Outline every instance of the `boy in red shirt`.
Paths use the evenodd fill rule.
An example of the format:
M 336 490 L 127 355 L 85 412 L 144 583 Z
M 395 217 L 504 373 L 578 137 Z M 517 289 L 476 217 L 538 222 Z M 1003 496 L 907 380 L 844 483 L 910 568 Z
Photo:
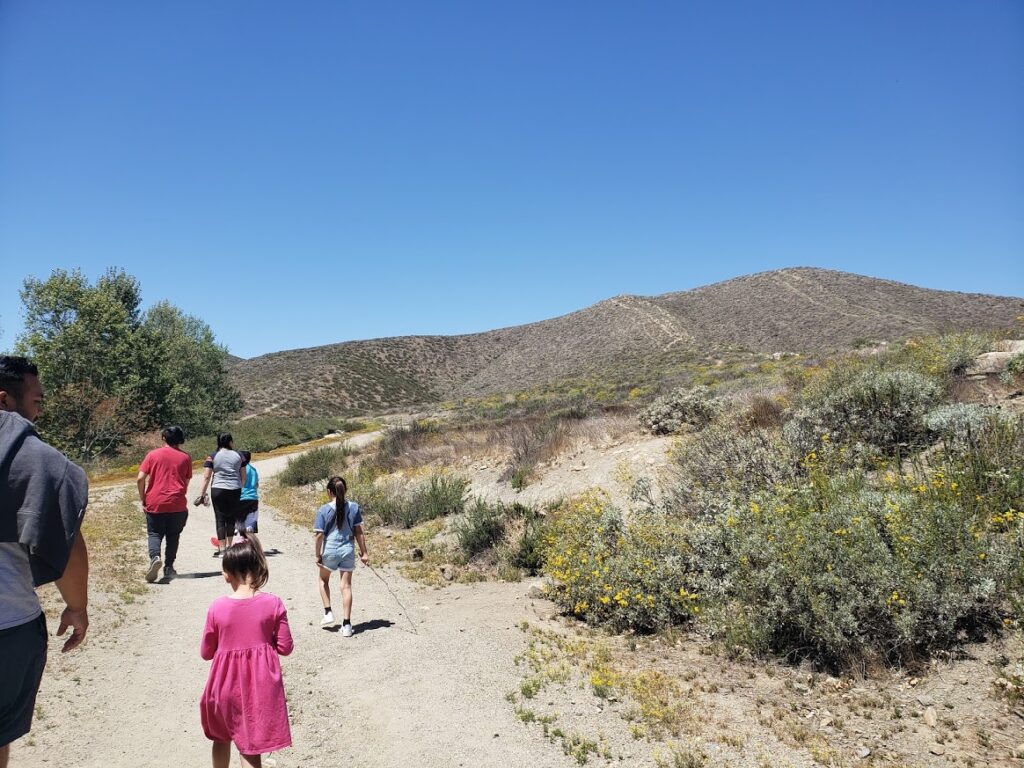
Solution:
M 150 564 L 146 574 L 147 582 L 155 582 L 163 563 L 165 580 L 173 579 L 177 574 L 173 567 L 179 544 L 180 535 L 186 525 L 188 514 L 186 494 L 188 484 L 192 476 L 192 461 L 190 455 L 180 448 L 185 439 L 183 430 L 177 426 L 168 426 L 161 432 L 166 445 L 148 453 L 140 466 L 137 482 L 142 508 L 146 515 Z M 166 537 L 165 559 L 162 564 L 160 557 L 161 544 Z

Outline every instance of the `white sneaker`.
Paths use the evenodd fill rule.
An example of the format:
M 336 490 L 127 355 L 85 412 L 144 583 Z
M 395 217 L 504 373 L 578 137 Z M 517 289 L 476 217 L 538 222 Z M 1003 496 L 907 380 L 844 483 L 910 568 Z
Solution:
M 322 627 L 327 627 L 334 626 L 336 622 L 332 612 L 328 611 L 323 617 L 320 623 Z
M 152 560 L 145 577 L 147 582 L 151 583 L 155 582 L 159 574 L 162 563 L 159 557 L 152 558 Z
M 344 637 L 352 637 L 354 633 L 353 625 L 350 623 L 346 623 L 348 624 L 343 624 L 341 632 Z

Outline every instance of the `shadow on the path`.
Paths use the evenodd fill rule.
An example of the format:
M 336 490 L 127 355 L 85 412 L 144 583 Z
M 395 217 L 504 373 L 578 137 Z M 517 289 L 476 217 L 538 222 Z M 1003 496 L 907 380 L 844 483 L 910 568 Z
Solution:
M 358 634 L 378 629 L 387 628 L 393 626 L 394 622 L 384 619 L 375 619 L 373 620 L 353 625 L 354 634 Z
M 173 579 L 163 578 L 154 583 L 165 585 L 177 580 L 210 578 L 218 576 L 223 576 L 223 572 L 219 570 L 217 571 L 187 573 L 178 573 Z

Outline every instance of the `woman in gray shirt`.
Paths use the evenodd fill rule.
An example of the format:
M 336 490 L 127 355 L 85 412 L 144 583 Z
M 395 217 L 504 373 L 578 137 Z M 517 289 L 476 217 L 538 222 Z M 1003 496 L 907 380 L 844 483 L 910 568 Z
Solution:
M 231 433 L 222 433 L 217 436 L 217 451 L 209 457 L 204 464 L 203 488 L 201 496 L 203 503 L 207 501 L 207 489 L 211 488 L 210 498 L 214 508 L 218 546 L 217 557 L 232 544 L 237 514 L 240 507 L 241 490 L 244 484 L 246 471 L 240 454 L 233 449 L 233 439 Z

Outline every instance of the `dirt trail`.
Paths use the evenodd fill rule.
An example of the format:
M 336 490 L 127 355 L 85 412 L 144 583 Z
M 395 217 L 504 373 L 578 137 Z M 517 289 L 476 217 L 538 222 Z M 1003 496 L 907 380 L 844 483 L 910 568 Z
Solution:
M 271 578 L 266 590 L 282 597 L 288 609 L 296 651 L 282 661 L 292 721 L 294 747 L 273 755 L 267 766 L 440 766 L 573 766 L 558 746 L 518 721 L 503 695 L 520 682 L 512 657 L 525 643 L 518 621 L 537 618 L 523 584 L 481 584 L 436 590 L 412 584 L 390 569 L 378 570 L 412 615 L 407 618 L 385 584 L 363 566 L 355 573 L 354 638 L 322 629 L 311 534 L 279 522 L 272 507 L 261 507 L 261 539 L 270 551 Z M 197 652 L 207 605 L 227 591 L 209 542 L 214 527 L 210 508 L 191 510 L 177 562 L 178 580 L 150 585 L 146 597 L 130 607 L 120 623 L 114 611 L 94 610 L 89 639 L 81 651 L 61 656 L 57 639 L 52 639 L 50 661 L 40 694 L 33 733 L 14 744 L 12 766 L 208 766 L 209 745 L 200 728 L 198 702 L 209 668 Z M 288 458 L 279 457 L 256 463 L 264 480 L 281 471 Z M 189 499 L 199 492 L 198 477 L 189 489 Z

